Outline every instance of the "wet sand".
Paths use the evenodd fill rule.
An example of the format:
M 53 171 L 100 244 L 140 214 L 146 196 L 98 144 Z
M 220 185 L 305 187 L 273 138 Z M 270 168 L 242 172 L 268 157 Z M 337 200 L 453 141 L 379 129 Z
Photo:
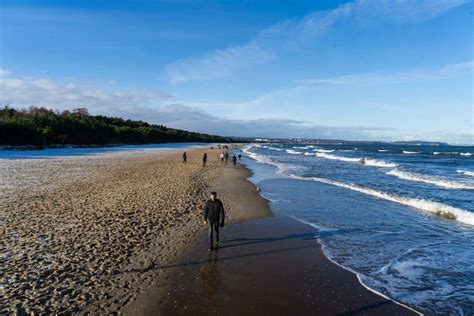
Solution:
M 175 271 L 175 276 L 170 286 L 168 297 L 161 310 L 162 315 L 418 315 L 412 311 L 367 290 L 359 283 L 355 275 L 330 262 L 323 254 L 315 238 L 318 234 L 312 227 L 305 225 L 285 216 L 276 216 L 272 218 L 257 219 L 231 226 L 224 230 L 220 249 L 210 253 L 206 252 L 207 241 L 204 237 L 187 256 L 175 264 L 159 267 Z

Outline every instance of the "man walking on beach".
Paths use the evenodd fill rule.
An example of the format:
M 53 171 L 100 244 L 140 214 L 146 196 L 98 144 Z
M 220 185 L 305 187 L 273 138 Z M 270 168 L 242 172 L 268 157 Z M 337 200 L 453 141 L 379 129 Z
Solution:
M 208 225 L 209 230 L 210 246 L 209 251 L 217 249 L 219 241 L 219 227 L 223 227 L 225 218 L 224 208 L 222 203 L 217 197 L 217 192 L 212 192 L 210 198 L 206 203 L 204 211 L 204 223 Z M 214 233 L 215 235 L 215 245 L 214 242 Z
M 207 153 L 204 153 L 203 160 L 203 167 L 205 167 L 207 162 Z
M 187 163 L 187 155 L 185 151 L 183 154 L 183 163 Z
M 232 158 L 234 168 L 236 166 L 237 158 L 235 154 L 234 154 Z

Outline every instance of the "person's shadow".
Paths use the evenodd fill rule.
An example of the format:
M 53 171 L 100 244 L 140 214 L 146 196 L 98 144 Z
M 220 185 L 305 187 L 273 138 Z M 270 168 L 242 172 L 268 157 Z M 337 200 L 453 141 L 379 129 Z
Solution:
M 213 251 L 208 254 L 208 261 L 201 266 L 199 274 L 202 291 L 204 299 L 204 305 L 209 306 L 212 298 L 218 291 L 221 284 L 221 275 L 219 271 L 217 262 L 218 258 L 217 251 Z

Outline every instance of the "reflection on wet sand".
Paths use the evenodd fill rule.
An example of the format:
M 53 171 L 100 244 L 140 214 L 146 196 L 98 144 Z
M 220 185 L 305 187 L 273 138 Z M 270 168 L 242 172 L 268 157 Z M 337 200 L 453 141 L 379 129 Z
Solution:
M 199 273 L 201 284 L 204 300 L 205 305 L 208 307 L 212 298 L 218 291 L 221 284 L 221 275 L 219 271 L 217 263 L 218 259 L 217 251 L 213 251 L 208 254 L 208 262 L 200 268 L 200 273 Z

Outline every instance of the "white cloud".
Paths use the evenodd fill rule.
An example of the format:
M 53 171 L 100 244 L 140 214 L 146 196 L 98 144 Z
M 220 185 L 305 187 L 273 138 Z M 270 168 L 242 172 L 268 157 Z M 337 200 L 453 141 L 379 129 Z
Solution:
M 235 72 L 236 70 L 253 66 L 271 61 L 274 57 L 271 53 L 256 45 L 251 44 L 247 45 L 231 47 L 223 50 L 216 50 L 209 53 L 202 57 L 187 59 L 170 64 L 165 67 L 165 71 L 170 81 L 176 83 L 204 79 L 212 79 L 225 77 Z
M 17 77 L 10 75 L 7 71 L 2 70 L 0 78 L 0 105 L 29 106 L 43 106 L 53 108 L 71 108 L 84 106 L 93 108 L 124 107 L 137 105 L 167 98 L 167 94 L 160 91 L 152 90 L 121 90 L 99 89 L 88 85 L 75 83 L 71 82 L 59 83 L 46 78 L 24 77 Z
M 223 135 L 277 137 L 344 137 L 344 133 L 351 131 L 348 135 L 357 135 L 364 139 L 368 133 L 379 128 L 366 128 L 326 127 L 318 126 L 311 122 L 287 119 L 271 118 L 265 118 L 250 120 L 241 120 L 218 117 L 210 114 L 198 108 L 180 104 L 173 104 L 165 106 L 156 106 L 156 104 L 162 102 L 167 98 L 167 94 L 159 91 L 139 90 L 106 90 L 72 82 L 59 83 L 46 78 L 26 77 L 15 77 L 6 72 L 2 71 L 6 76 L 0 77 L 0 105 L 8 105 L 17 107 L 32 106 L 43 106 L 49 108 L 61 110 L 83 107 L 88 108 L 91 114 L 98 115 L 118 116 L 126 118 L 143 120 L 152 123 L 162 124 L 171 127 Z
M 180 104 L 173 104 L 156 108 L 140 107 L 135 107 L 126 112 L 122 112 L 122 116 L 129 118 L 142 120 L 171 127 L 202 132 L 229 136 L 287 138 L 320 138 L 354 140 L 383 140 L 387 141 L 408 140 L 408 134 L 411 140 L 421 140 L 442 141 L 474 144 L 474 131 L 448 131 L 444 130 L 434 131 L 425 131 L 401 129 L 373 126 L 327 126 L 319 125 L 313 122 L 289 119 L 273 118 L 265 118 L 248 120 L 224 118 L 212 115 L 198 108 Z
M 445 79 L 455 76 L 465 74 L 472 73 L 474 69 L 474 64 L 473 60 L 468 62 L 447 65 L 437 69 L 416 69 L 408 71 L 404 71 L 395 73 L 372 73 L 354 74 L 323 78 L 299 80 L 296 82 L 305 85 L 379 85 L 405 83 L 409 83 L 427 81 Z
M 198 80 L 215 79 L 230 76 L 241 69 L 266 63 L 278 59 L 278 50 L 287 45 L 298 45 L 309 41 L 325 34 L 333 28 L 335 24 L 344 21 L 349 21 L 359 25 L 383 24 L 388 23 L 411 23 L 430 19 L 448 12 L 453 9 L 468 2 L 468 0 L 358 0 L 353 2 L 343 4 L 332 10 L 318 11 L 310 13 L 302 18 L 283 21 L 270 26 L 258 32 L 255 38 L 244 44 L 215 50 L 201 56 L 184 59 L 168 64 L 165 68 L 165 73 L 171 82 L 177 83 Z
M 0 78 L 3 77 L 5 77 L 9 75 L 10 74 L 6 69 L 0 68 Z
M 244 120 L 224 118 L 212 115 L 200 109 L 180 104 L 174 104 L 155 108 L 137 107 L 125 114 L 128 117 L 177 128 L 230 136 L 267 137 L 306 137 L 347 138 L 349 134 L 353 139 L 367 139 L 373 134 L 382 131 L 389 131 L 393 129 L 378 127 L 366 127 L 362 126 L 348 127 L 336 127 L 320 126 L 312 122 L 288 119 L 271 118 L 267 118 Z
M 174 104 L 163 106 L 155 106 L 165 101 L 167 97 L 165 93 L 158 91 L 136 90 L 105 90 L 71 82 L 59 83 L 45 78 L 23 77 L 8 76 L 0 78 L 0 105 L 11 105 L 17 107 L 35 105 L 61 110 L 83 107 L 88 108 L 91 114 L 98 115 L 118 116 L 125 118 L 136 119 L 178 128 L 221 135 L 259 137 L 281 137 L 320 138 L 366 140 L 400 140 L 406 135 L 412 135 L 414 139 L 455 141 L 462 143 L 474 143 L 473 131 L 445 131 L 423 132 L 397 129 L 374 126 L 323 126 L 311 121 L 305 121 L 278 117 L 253 119 L 234 119 L 221 117 L 210 114 L 197 107 L 192 107 L 182 104 Z M 270 93 L 247 103 L 253 106 L 264 103 L 275 96 Z M 444 69 L 466 69 L 459 64 L 441 68 Z M 280 90 L 276 94 L 294 93 L 290 87 L 288 91 Z

